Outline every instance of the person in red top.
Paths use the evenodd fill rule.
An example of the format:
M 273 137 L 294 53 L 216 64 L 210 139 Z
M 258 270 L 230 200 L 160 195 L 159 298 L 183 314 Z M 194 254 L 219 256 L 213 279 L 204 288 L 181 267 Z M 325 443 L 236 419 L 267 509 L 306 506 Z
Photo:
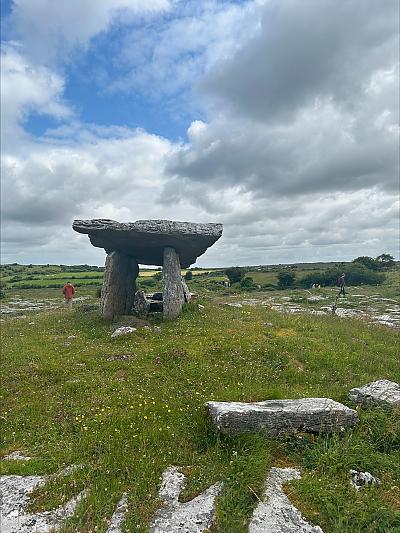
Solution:
M 65 303 L 66 307 L 69 309 L 73 308 L 72 307 L 72 300 L 74 296 L 75 292 L 75 287 L 69 282 L 67 282 L 64 286 L 62 291 L 64 295 Z

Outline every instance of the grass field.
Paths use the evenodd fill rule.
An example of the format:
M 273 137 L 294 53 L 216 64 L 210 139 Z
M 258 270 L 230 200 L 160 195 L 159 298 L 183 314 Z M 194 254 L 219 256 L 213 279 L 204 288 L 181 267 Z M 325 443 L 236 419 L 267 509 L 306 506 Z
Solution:
M 2 430 L 1 455 L 18 448 L 34 458 L 27 463 L 2 461 L 2 473 L 37 474 L 54 472 L 71 463 L 84 466 L 67 477 L 55 479 L 36 492 L 31 509 L 44 510 L 60 504 L 86 487 L 89 496 L 80 504 L 76 516 L 65 525 L 64 532 L 106 531 L 107 523 L 122 492 L 129 492 L 129 511 L 126 523 L 127 531 L 146 531 L 155 510 L 161 472 L 171 464 L 183 466 L 189 482 L 183 498 L 190 499 L 219 479 L 224 482 L 223 494 L 218 498 L 216 533 L 241 533 L 247 530 L 246 524 L 262 492 L 263 483 L 270 466 L 298 466 L 303 478 L 286 486 L 286 491 L 304 514 L 327 533 L 400 532 L 400 414 L 373 409 L 360 411 L 360 426 L 333 437 L 304 435 L 281 440 L 267 439 L 257 435 L 217 439 L 210 428 L 203 405 L 208 400 L 256 401 L 274 398 L 326 396 L 351 406 L 346 396 L 349 388 L 382 378 L 398 380 L 400 375 L 399 334 L 397 330 L 333 316 L 286 315 L 261 307 L 228 308 L 217 304 L 221 297 L 206 289 L 199 301 L 206 307 L 202 310 L 190 303 L 176 322 L 148 321 L 161 326 L 161 333 L 141 328 L 131 335 L 111 342 L 110 335 L 114 326 L 127 323 L 133 318 L 123 317 L 113 325 L 98 318 L 94 297 L 95 288 L 81 287 L 78 294 L 91 298 L 70 312 L 62 310 L 32 314 L 24 318 L 6 320 L 2 325 Z M 349 469 L 367 470 L 382 480 L 382 485 L 357 492 L 349 485 Z M 19 290 L 26 299 L 38 294 L 43 298 L 60 296 L 57 289 Z M 396 282 L 389 277 L 387 285 L 370 290 L 392 295 Z M 197 291 L 201 287 L 200 278 L 191 282 Z

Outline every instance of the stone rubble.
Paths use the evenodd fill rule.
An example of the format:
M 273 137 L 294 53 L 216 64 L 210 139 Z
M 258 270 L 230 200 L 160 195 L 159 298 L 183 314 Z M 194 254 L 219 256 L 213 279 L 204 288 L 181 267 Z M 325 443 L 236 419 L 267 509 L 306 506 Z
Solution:
M 278 468 L 272 467 L 265 485 L 265 492 L 262 501 L 259 502 L 254 512 L 249 525 L 248 533 L 323 533 L 323 530 L 318 526 L 312 525 L 303 519 L 299 510 L 291 504 L 289 500 L 283 491 L 282 485 L 287 482 L 294 479 L 300 479 L 300 473 L 297 469 L 289 468 Z
M 349 391 L 348 396 L 351 400 L 358 404 L 364 405 L 375 404 L 383 406 L 400 406 L 400 385 L 395 382 L 384 379 L 369 383 L 361 387 L 354 388 Z
M 150 527 L 150 533 L 199 533 L 204 532 L 211 527 L 214 519 L 215 509 L 215 498 L 220 493 L 222 485 L 219 483 L 213 485 L 198 496 L 188 502 L 180 503 L 178 498 L 185 485 L 185 475 L 175 466 L 170 466 L 163 474 L 161 487 L 159 491 L 159 498 L 164 502 L 165 506 L 157 512 L 155 518 Z

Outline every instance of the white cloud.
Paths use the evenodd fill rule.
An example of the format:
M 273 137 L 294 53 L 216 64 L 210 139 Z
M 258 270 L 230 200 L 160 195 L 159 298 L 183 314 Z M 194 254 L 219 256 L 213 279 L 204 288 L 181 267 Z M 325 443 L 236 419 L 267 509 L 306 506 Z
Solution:
M 133 16 L 155 13 L 169 9 L 171 5 L 169 0 L 59 0 L 13 0 L 11 23 L 24 44 L 25 52 L 36 61 L 46 62 L 76 46 L 86 47 L 92 37 L 101 32 L 107 30 L 111 23 L 117 19 L 125 24 Z
M 15 149 L 17 137 L 23 133 L 21 125 L 31 112 L 49 115 L 59 119 L 63 119 L 71 117 L 73 113 L 69 106 L 63 100 L 64 82 L 63 78 L 45 67 L 31 64 L 20 52 L 20 48 L 17 43 L 10 43 L 2 45 L 1 60 L 1 103 L 2 149 L 6 151 L 6 147 L 12 144 Z

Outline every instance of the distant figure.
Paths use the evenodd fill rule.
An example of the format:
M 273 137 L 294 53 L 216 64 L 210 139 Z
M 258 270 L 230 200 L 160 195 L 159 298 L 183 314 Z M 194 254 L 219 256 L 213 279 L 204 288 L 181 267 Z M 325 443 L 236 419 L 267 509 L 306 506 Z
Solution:
M 346 295 L 345 290 L 345 273 L 341 273 L 343 274 L 338 278 L 338 286 L 340 287 L 339 296 L 343 294 L 344 297 Z
M 64 286 L 62 291 L 64 296 L 65 306 L 69 309 L 73 308 L 72 307 L 72 302 L 75 292 L 75 287 L 68 281 Z

